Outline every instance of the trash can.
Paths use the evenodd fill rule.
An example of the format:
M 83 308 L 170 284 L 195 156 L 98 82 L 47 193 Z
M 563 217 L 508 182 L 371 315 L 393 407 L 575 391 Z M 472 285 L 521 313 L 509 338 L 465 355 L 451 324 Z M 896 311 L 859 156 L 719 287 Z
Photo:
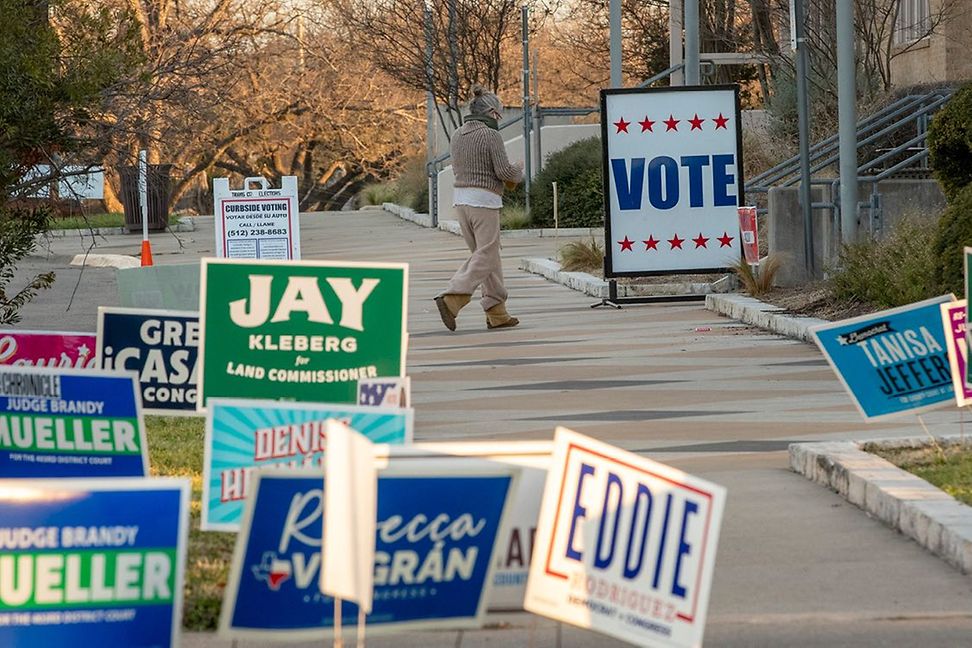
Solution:
M 169 200 L 171 188 L 171 175 L 172 164 L 147 165 L 148 226 L 150 231 L 163 231 L 168 227 L 169 211 Z M 137 166 L 126 166 L 119 169 L 121 184 L 121 200 L 123 205 L 125 228 L 130 232 L 142 232 L 142 213 L 140 203 Z

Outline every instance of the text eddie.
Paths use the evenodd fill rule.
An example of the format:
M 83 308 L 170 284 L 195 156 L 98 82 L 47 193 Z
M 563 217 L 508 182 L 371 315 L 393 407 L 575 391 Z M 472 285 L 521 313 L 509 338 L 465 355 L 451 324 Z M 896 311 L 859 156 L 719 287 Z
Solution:
M 696 645 L 701 639 L 725 493 L 723 489 L 643 458 L 561 429 L 545 491 L 525 606 L 527 610 L 644 645 Z

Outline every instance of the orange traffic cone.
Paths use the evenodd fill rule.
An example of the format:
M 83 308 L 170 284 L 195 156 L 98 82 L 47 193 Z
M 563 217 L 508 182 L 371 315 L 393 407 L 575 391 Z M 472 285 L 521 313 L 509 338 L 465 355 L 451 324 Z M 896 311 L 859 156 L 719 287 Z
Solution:
M 141 252 L 141 267 L 153 266 L 153 259 L 151 247 L 149 240 L 146 239 L 142 241 Z

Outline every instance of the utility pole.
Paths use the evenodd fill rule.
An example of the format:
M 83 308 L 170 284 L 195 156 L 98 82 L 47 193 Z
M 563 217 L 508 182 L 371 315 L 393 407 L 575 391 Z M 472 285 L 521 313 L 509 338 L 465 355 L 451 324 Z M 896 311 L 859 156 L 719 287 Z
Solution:
M 851 244 L 856 240 L 858 207 L 856 105 L 856 77 L 854 7 L 852 0 L 836 0 L 838 74 L 838 101 L 839 143 L 841 239 L 844 244 Z
M 685 59 L 685 72 L 684 76 L 686 85 L 700 85 L 700 60 L 699 29 L 700 25 L 699 12 L 699 0 L 684 0 Z
M 525 3 L 521 8 L 522 32 L 523 67 L 522 87 L 523 91 L 523 126 L 524 148 L 524 178 L 525 210 L 528 217 L 530 213 L 531 164 L 530 81 L 529 38 L 529 8 Z
M 609 0 L 609 33 L 610 69 L 610 83 L 612 88 L 620 88 L 622 84 L 622 0 Z
M 808 70 L 808 55 L 805 34 L 805 18 L 803 0 L 791 0 L 792 17 L 791 22 L 794 32 L 794 40 L 796 48 L 796 71 L 798 109 L 800 172 L 801 180 L 799 193 L 804 225 L 804 247 L 806 270 L 808 279 L 814 278 L 814 243 L 813 238 L 811 176 L 810 171 L 809 136 L 810 124 L 808 88 L 807 80 Z
M 683 11 L 682 0 L 669 0 L 670 60 L 670 67 L 682 64 L 684 59 L 683 52 L 682 32 L 683 28 Z M 684 85 L 684 73 L 682 69 L 672 73 L 669 78 L 671 86 L 677 86 Z

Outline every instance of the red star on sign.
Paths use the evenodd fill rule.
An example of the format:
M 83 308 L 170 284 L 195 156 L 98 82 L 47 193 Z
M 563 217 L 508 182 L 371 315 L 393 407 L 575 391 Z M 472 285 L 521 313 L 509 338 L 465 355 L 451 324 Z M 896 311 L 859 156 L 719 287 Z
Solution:
M 727 123 L 729 118 L 723 116 L 721 112 L 720 112 L 718 117 L 713 119 L 716 125 L 716 129 L 722 128 L 727 130 Z
M 705 120 L 698 117 L 696 112 L 693 119 L 688 120 L 691 125 L 691 130 L 702 130 L 702 124 Z
M 629 240 L 626 235 L 623 241 L 618 241 L 621 247 L 621 251 L 630 250 L 628 251 L 633 251 L 633 245 L 634 241 Z
M 643 121 L 638 122 L 642 128 L 642 132 L 648 131 L 653 133 L 653 126 L 656 122 L 649 119 L 647 115 Z
M 720 247 L 727 247 L 731 246 L 731 242 L 733 241 L 734 237 L 729 236 L 727 232 L 724 232 L 724 235 L 721 237 L 717 237 L 717 239 L 720 243 Z
M 627 128 L 630 124 L 630 122 L 626 122 L 623 117 L 619 121 L 614 123 L 617 129 L 617 133 L 625 132 L 626 133 L 628 132 Z
M 695 244 L 697 249 L 701 247 L 703 248 L 707 248 L 707 242 L 709 238 L 704 237 L 700 232 L 697 238 L 692 239 Z
M 676 249 L 674 248 L 682 249 L 682 244 L 685 239 L 680 239 L 676 233 L 673 239 L 669 239 L 668 242 L 670 243 L 671 249 Z
M 680 120 L 673 119 L 675 118 L 670 113 L 670 118 L 662 122 L 666 124 L 666 132 L 674 130 L 677 131 L 677 125 Z
M 657 246 L 660 241 L 653 238 L 653 235 L 649 235 L 649 239 L 643 241 L 646 246 L 646 250 L 657 250 Z

